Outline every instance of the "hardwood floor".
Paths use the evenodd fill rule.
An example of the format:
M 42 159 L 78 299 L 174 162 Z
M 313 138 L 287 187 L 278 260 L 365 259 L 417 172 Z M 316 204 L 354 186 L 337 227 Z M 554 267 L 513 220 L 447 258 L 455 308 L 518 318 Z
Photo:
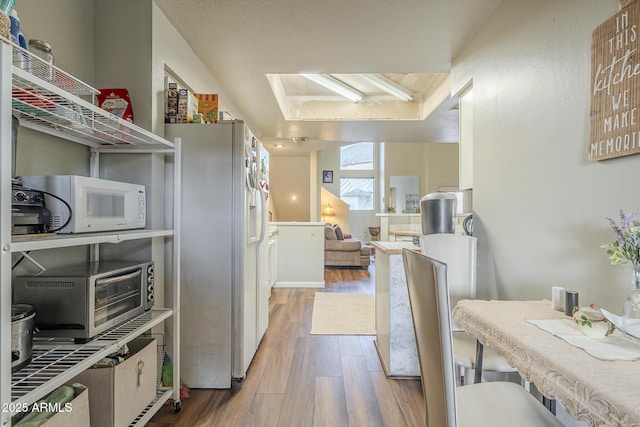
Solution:
M 270 324 L 245 379 L 228 390 L 192 389 L 190 398 L 182 400 L 182 410 L 176 414 L 170 406 L 163 407 L 146 426 L 153 427 L 241 426 L 269 426 L 292 427 L 319 426 L 335 427 L 386 426 L 424 426 L 425 412 L 419 380 L 390 380 L 385 377 L 374 344 L 374 336 L 344 336 L 310 335 L 314 293 L 323 290 L 275 288 L 272 292 L 270 303 Z M 326 292 L 375 293 L 374 277 L 376 264 L 371 264 L 369 271 L 358 269 L 325 269 Z

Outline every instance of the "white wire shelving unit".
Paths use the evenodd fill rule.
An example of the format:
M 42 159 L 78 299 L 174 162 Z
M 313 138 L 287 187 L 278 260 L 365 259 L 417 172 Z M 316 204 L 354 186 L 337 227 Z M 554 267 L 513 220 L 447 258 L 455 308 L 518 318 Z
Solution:
M 5 39 L 0 37 L 0 349 L 0 402 L 9 408 L 22 408 L 35 402 L 71 379 L 104 357 L 115 352 L 130 341 L 171 318 L 173 330 L 174 387 L 170 388 L 159 388 L 156 397 L 131 425 L 144 425 L 168 399 L 174 398 L 174 410 L 180 410 L 179 389 L 179 255 L 179 191 L 175 192 L 173 211 L 173 226 L 157 230 L 147 229 L 115 232 L 41 236 L 11 236 L 11 184 L 12 173 L 11 114 L 18 118 L 21 126 L 90 147 L 93 153 L 108 152 L 164 153 L 174 156 L 174 188 L 180 189 L 179 146 L 94 105 L 98 91 L 63 71 Z M 158 237 L 170 238 L 173 244 L 173 308 L 152 309 L 101 334 L 86 344 L 35 340 L 31 364 L 11 374 L 11 254 L 37 250 L 120 242 Z M 16 412 L 10 410 L 0 412 L 0 426 L 8 426 Z
M 81 372 L 91 367 L 95 361 L 103 358 L 115 352 L 130 340 L 170 317 L 173 311 L 169 309 L 152 309 L 99 335 L 89 343 L 77 344 L 60 340 L 40 341 L 35 341 L 32 360 L 26 367 L 12 374 L 12 400 L 14 406 L 23 407 L 23 403 L 29 403 L 34 400 L 38 400 L 65 383 Z
M 164 139 L 94 105 L 95 97 L 99 91 L 68 74 L 16 45 L 12 45 L 12 110 L 19 117 L 21 126 L 31 128 L 82 144 L 98 148 L 115 147 L 122 149 L 142 148 L 156 150 L 173 149 L 173 143 Z

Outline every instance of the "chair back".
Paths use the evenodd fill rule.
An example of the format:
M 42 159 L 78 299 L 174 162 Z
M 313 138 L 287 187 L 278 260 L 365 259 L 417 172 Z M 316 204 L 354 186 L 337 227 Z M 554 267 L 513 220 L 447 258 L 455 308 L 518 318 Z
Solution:
M 409 298 L 414 326 L 422 381 L 423 394 L 426 406 L 426 425 L 430 427 L 457 427 L 456 395 L 450 305 L 447 284 L 447 265 L 443 263 L 411 250 L 403 249 L 403 257 L 409 294 Z
M 420 236 L 420 241 L 421 253 L 431 258 L 438 260 L 447 264 L 447 281 L 449 289 L 451 301 L 451 307 L 454 307 L 459 300 L 464 299 L 476 299 L 476 268 L 477 238 L 471 236 L 446 233 L 439 233 Z

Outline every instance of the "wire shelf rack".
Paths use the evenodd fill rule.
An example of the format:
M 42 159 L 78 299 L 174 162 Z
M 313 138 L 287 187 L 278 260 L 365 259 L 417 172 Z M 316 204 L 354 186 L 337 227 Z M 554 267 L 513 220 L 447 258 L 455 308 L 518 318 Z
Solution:
M 100 92 L 6 39 L 0 38 L 2 42 L 12 46 L 12 111 L 20 121 L 21 126 L 29 127 L 58 137 L 98 148 L 113 148 L 158 150 L 173 148 L 173 143 L 162 138 L 94 105 L 96 96 Z
M 113 328 L 100 335 L 93 341 L 83 344 L 73 344 L 67 341 L 46 340 L 35 342 L 31 361 L 27 366 L 12 374 L 11 401 L 17 403 L 32 403 L 64 384 L 83 371 L 91 367 L 94 363 L 118 350 L 122 346 L 172 315 L 173 311 L 169 309 L 152 309 Z M 12 405 L 19 408 L 21 405 Z

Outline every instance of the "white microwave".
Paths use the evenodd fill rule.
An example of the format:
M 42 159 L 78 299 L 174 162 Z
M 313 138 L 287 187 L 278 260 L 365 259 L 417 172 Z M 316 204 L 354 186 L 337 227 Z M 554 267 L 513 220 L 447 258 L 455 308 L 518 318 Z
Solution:
M 75 175 L 57 175 L 53 176 L 22 176 L 24 187 L 45 192 L 45 204 L 51 213 L 51 222 L 49 231 L 63 233 L 77 233 L 107 231 L 144 228 L 146 220 L 146 200 L 145 187 L 141 185 Z

